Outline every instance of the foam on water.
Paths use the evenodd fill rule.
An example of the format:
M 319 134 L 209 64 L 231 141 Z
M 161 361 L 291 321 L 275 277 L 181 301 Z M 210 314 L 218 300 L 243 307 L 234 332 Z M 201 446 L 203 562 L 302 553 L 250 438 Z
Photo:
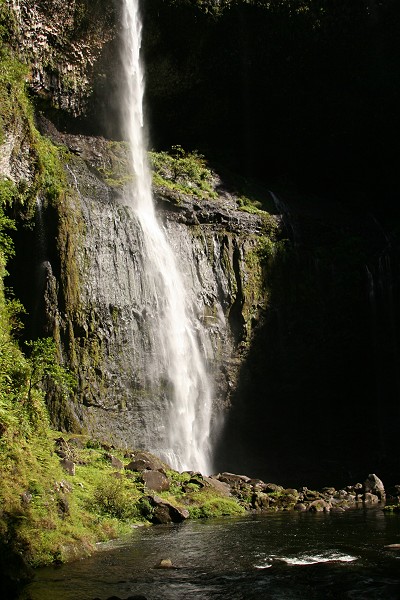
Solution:
M 330 563 L 334 562 L 345 563 L 356 561 L 358 557 L 338 552 L 326 552 L 319 554 L 301 554 L 297 556 L 289 556 L 287 557 L 283 556 L 271 555 L 267 557 L 263 561 L 253 566 L 257 569 L 266 569 L 272 567 L 274 562 L 283 562 L 289 565 L 302 566 L 324 563 Z

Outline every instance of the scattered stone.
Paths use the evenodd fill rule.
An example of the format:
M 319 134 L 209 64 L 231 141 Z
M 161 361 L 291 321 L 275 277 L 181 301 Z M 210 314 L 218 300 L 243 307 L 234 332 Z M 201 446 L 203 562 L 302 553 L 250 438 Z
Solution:
M 305 504 L 301 502 L 299 502 L 294 506 L 294 510 L 301 512 L 303 512 L 307 510 L 307 508 Z
M 64 470 L 69 474 L 73 476 L 75 475 L 75 463 L 72 461 L 65 458 L 64 458 L 60 460 L 60 463 Z
M 142 472 L 142 479 L 144 483 L 147 488 L 157 492 L 165 491 L 169 490 L 170 486 L 169 480 L 166 475 L 159 471 L 147 470 Z
M 307 511 L 312 512 L 329 512 L 331 507 L 330 506 L 327 502 L 322 499 L 317 499 L 310 503 L 307 508 Z
M 55 491 L 57 492 L 70 493 L 73 489 L 73 485 L 65 480 L 61 480 L 60 482 L 56 482 L 54 486 Z
M 226 497 L 230 497 L 231 495 L 231 489 L 229 485 L 229 484 L 223 482 L 218 480 L 213 477 L 204 477 L 203 479 L 205 483 L 219 492 L 224 496 Z
M 111 464 L 114 468 L 123 470 L 122 469 L 124 468 L 124 465 L 122 461 L 113 455 L 109 453 L 107 453 L 106 452 L 105 457 Z
M 57 498 L 57 505 L 59 513 L 63 516 L 65 516 L 69 515 L 70 511 L 69 502 L 67 498 L 64 494 L 60 494 Z
M 218 476 L 219 481 L 230 484 L 235 483 L 248 483 L 251 481 L 250 478 L 244 475 L 239 475 L 227 472 L 224 472 Z
M 264 490 L 266 493 L 277 492 L 282 492 L 284 488 L 281 486 L 276 484 L 270 483 L 266 483 L 265 486 Z
M 271 502 L 271 498 L 266 493 L 262 492 L 255 492 L 252 497 L 252 499 L 251 503 L 253 508 L 258 511 L 262 510 L 267 509 L 270 507 Z
M 28 505 L 31 501 L 33 496 L 32 495 L 30 492 L 27 491 L 21 494 L 21 502 L 26 505 Z
M 165 569 L 170 569 L 175 568 L 171 560 L 172 559 L 161 559 L 155 566 L 154 568 Z

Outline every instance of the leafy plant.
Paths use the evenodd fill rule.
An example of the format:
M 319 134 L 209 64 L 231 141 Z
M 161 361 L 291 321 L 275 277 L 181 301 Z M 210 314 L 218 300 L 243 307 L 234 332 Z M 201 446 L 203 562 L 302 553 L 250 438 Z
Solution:
M 136 498 L 130 491 L 127 486 L 125 480 L 121 479 L 107 477 L 96 486 L 93 493 L 92 507 L 96 509 L 102 514 L 117 518 L 123 520 L 129 520 L 139 516 L 139 512 L 135 502 Z
M 154 185 L 167 187 L 172 190 L 199 197 L 217 197 L 214 188 L 214 176 L 211 170 L 207 166 L 204 156 L 195 151 L 191 152 L 186 152 L 180 145 L 172 146 L 171 152 L 150 152 L 149 156 L 152 168 L 154 173 L 153 178 Z
M 27 342 L 26 344 L 29 350 L 29 360 L 30 370 L 28 380 L 28 399 L 30 399 L 32 394 L 32 390 L 40 388 L 46 377 L 49 377 L 54 383 L 60 387 L 65 396 L 73 390 L 76 382 L 74 377 L 66 368 L 59 364 L 55 342 L 50 338 L 43 338 L 33 341 Z

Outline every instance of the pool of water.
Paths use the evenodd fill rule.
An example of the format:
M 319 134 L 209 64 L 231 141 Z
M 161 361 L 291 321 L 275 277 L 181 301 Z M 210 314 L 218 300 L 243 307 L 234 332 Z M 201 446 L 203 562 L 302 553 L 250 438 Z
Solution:
M 400 599 L 400 551 L 386 546 L 400 543 L 400 515 L 384 514 L 381 510 L 371 509 L 335 514 L 283 513 L 228 519 L 187 522 L 181 525 L 161 526 L 136 529 L 129 538 L 110 545 L 102 545 L 98 553 L 90 558 L 59 567 L 38 570 L 35 579 L 22 593 L 19 600 L 91 600 L 95 598 L 105 599 L 114 595 L 123 598 L 140 593 L 150 600 L 181 600 L 189 598 L 237 600 L 346 599 Z M 170 558 L 176 569 L 158 569 L 153 567 L 163 558 Z

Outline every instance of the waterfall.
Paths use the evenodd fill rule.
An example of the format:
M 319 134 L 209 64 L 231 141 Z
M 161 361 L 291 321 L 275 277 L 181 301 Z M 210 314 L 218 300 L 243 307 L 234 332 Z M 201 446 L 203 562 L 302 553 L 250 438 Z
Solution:
M 164 400 L 168 405 L 167 422 L 161 425 L 166 434 L 162 440 L 159 432 L 155 433 L 152 450 L 157 452 L 176 470 L 192 469 L 207 473 L 211 472 L 210 455 L 211 391 L 203 356 L 205 350 L 201 343 L 194 307 L 190 305 L 176 260 L 162 227 L 158 221 L 153 202 L 150 170 L 147 157 L 143 103 L 144 91 L 144 75 L 140 59 L 141 33 L 142 27 L 137 0 L 123 0 L 122 57 L 125 79 L 121 92 L 124 135 L 129 143 L 132 180 L 127 196 L 127 202 L 141 229 L 145 268 L 142 285 L 146 309 L 145 315 L 149 336 L 149 358 L 146 364 L 150 395 L 152 390 L 162 391 Z

